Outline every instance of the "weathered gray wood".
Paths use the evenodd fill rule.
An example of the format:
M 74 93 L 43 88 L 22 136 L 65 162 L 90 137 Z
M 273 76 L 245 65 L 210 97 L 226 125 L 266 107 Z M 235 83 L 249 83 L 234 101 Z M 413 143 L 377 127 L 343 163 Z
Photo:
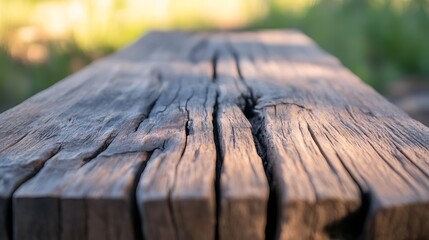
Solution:
M 132 64 L 132 58 L 126 58 L 127 54 L 119 54 L 104 61 L 96 63 L 77 74 L 68 78 L 55 86 L 33 97 L 14 109 L 0 115 L 0 173 L 1 178 L 0 191 L 0 232 L 1 238 L 6 238 L 7 228 L 12 225 L 8 220 L 11 216 L 5 213 L 11 212 L 10 197 L 16 188 L 41 170 L 46 162 L 62 162 L 54 165 L 55 171 L 44 170 L 47 174 L 52 176 L 42 181 L 53 179 L 40 185 L 38 189 L 33 191 L 37 196 L 37 200 L 44 201 L 59 193 L 53 192 L 55 188 L 61 186 L 60 180 L 64 172 L 73 166 L 78 167 L 82 164 L 82 160 L 90 160 L 103 150 L 118 133 L 122 125 L 131 128 L 144 117 L 147 111 L 146 107 L 153 101 L 159 87 L 157 83 L 139 84 L 141 76 L 137 72 L 132 76 L 127 76 L 128 68 L 118 74 L 123 65 Z M 159 38 L 158 42 L 144 45 L 150 48 L 142 49 L 130 47 L 126 51 L 131 52 L 142 59 L 151 59 L 152 55 L 148 52 L 151 48 L 160 44 L 168 45 L 169 36 L 176 36 L 176 33 L 151 33 L 152 38 Z M 47 208 L 42 214 L 48 218 L 45 224 L 40 221 L 34 222 L 31 214 L 25 218 L 34 229 L 40 228 L 49 232 L 50 227 L 57 228 L 59 223 L 55 216 L 49 225 L 49 212 Z M 170 51 L 170 54 L 163 54 L 164 61 L 174 55 L 178 60 L 176 52 Z M 186 34 L 181 34 L 173 40 L 185 40 Z M 152 67 L 140 66 L 142 72 L 148 71 Z M 21 221 L 21 217 L 14 217 L 15 221 Z M 58 234 L 46 233 L 56 238 Z M 19 212 L 19 203 L 14 209 Z M 51 207 L 55 213 L 59 208 Z M 23 235 L 27 231 L 18 231 Z M 19 229 L 20 224 L 14 224 Z M 191 50 L 183 48 L 185 52 Z M 50 164 L 46 167 L 51 170 Z M 41 198 L 45 194 L 46 198 Z
M 260 139 L 265 142 L 267 157 L 280 197 L 280 214 L 281 228 L 279 232 L 280 239 L 311 238 L 327 238 L 337 235 L 347 236 L 351 230 L 346 227 L 360 228 L 364 220 L 357 210 L 363 211 L 369 206 L 366 222 L 365 238 L 390 239 L 427 238 L 429 235 L 427 222 L 429 217 L 429 181 L 427 172 L 429 151 L 429 130 L 421 124 L 411 119 L 377 94 L 329 56 L 316 47 L 308 38 L 297 32 L 265 32 L 258 34 L 240 34 L 233 40 L 233 44 L 240 57 L 240 67 L 246 81 L 254 91 L 261 124 Z M 358 186 L 363 196 L 370 196 L 367 202 L 362 203 L 359 196 Z M 403 151 L 410 151 L 414 154 L 407 154 Z
M 14 194 L 14 234 L 17 239 L 35 238 L 40 239 L 58 239 L 61 233 L 65 236 L 74 236 L 69 232 L 69 228 L 76 228 L 81 225 L 74 223 L 68 213 L 78 213 L 88 218 L 87 237 L 91 238 L 95 228 L 91 228 L 91 214 L 84 210 L 92 208 L 89 201 L 83 202 L 83 198 L 91 196 L 97 200 L 97 194 L 101 195 L 99 201 L 108 201 L 113 198 L 123 198 L 129 201 L 130 193 L 129 185 L 134 181 L 134 174 L 143 159 L 131 159 L 116 164 L 117 158 L 98 157 L 112 142 L 117 137 L 136 128 L 148 112 L 157 95 L 156 89 L 159 84 L 149 68 L 133 69 L 115 62 L 113 65 L 109 63 L 100 70 L 102 76 L 92 76 L 85 84 L 87 88 L 74 93 L 72 99 L 57 99 L 56 103 L 59 104 L 64 101 L 70 104 L 49 115 L 38 124 L 42 127 L 46 127 L 49 135 L 41 139 L 38 130 L 27 135 L 28 145 L 37 144 L 48 147 L 57 144 L 59 149 L 55 156 L 41 163 L 43 168 L 30 180 L 21 186 Z M 84 205 L 78 205 L 86 208 L 80 209 L 68 203 L 75 198 L 80 198 Z M 19 149 L 14 150 L 20 153 L 27 152 L 23 141 Z M 122 239 L 128 239 L 133 235 L 132 230 L 131 235 L 123 235 Z M 122 173 L 118 175 L 106 174 L 110 171 Z M 108 226 L 114 233 L 115 223 Z M 35 152 L 47 150 L 40 149 L 28 149 Z M 130 211 L 125 208 L 124 214 L 130 215 Z M 83 223 L 82 218 L 76 223 Z M 44 126 L 45 121 L 51 124 Z M 129 164 L 134 167 L 129 170 Z M 117 224 L 124 224 L 123 220 Z M 125 184 L 119 188 L 120 183 Z M 66 231 L 60 232 L 60 228 Z
M 244 113 L 248 104 L 247 101 L 251 100 L 251 94 L 240 78 L 235 61 L 232 54 L 228 52 L 228 46 L 222 42 L 218 44 L 218 51 L 216 61 L 216 83 L 219 87 L 218 93 L 217 118 L 217 124 L 219 139 L 220 154 L 222 161 L 222 165 L 220 171 L 220 202 L 218 207 L 220 212 L 219 217 L 219 233 L 220 239 L 265 239 L 265 231 L 269 188 L 264 169 L 262 160 L 257 153 L 252 133 L 252 127 Z
M 169 90 L 164 91 L 165 95 L 160 100 L 166 98 L 165 103 L 159 107 L 155 104 L 154 113 L 149 117 L 159 125 L 159 131 L 155 131 L 154 134 L 165 134 L 165 150 L 150 159 L 141 177 L 137 192 L 138 204 L 142 213 L 142 218 L 149 220 L 143 222 L 145 236 L 149 239 L 171 239 L 176 237 L 182 239 L 212 239 L 215 235 L 214 229 L 215 223 L 215 194 L 214 190 L 216 158 L 216 149 L 213 138 L 212 115 L 215 99 L 211 77 L 211 62 L 204 62 L 200 64 L 187 64 L 178 66 L 171 71 L 175 74 L 166 77 L 170 82 Z M 178 109 L 182 114 L 180 119 L 177 115 Z M 170 123 L 176 123 L 176 127 L 169 127 Z
M 71 108 L 83 95 L 77 95 L 71 94 L 72 90 L 78 89 L 80 85 L 101 68 L 100 64 L 94 66 L 59 84 L 54 88 L 46 91 L 34 97 L 12 110 L 4 113 L 0 116 L 1 128 L 1 136 L 5 141 L 1 141 L 1 174 L 2 178 L 1 191 L 6 201 L 9 201 L 10 196 L 15 189 L 23 182 L 38 172 L 43 166 L 46 161 L 58 154 L 61 149 L 72 149 L 78 147 L 73 144 L 81 142 L 88 136 L 94 135 L 101 130 L 108 131 L 103 129 L 105 123 L 102 119 L 96 120 L 101 116 L 88 116 L 85 112 L 84 104 L 81 109 Z M 98 138 L 88 138 L 84 147 L 80 146 L 82 151 L 83 156 L 88 156 L 100 146 L 101 146 L 108 136 L 101 134 Z M 71 142 L 65 143 L 64 137 L 70 138 Z M 73 121 L 77 121 L 84 124 L 73 125 Z M 87 94 L 87 91 L 81 89 L 81 94 Z M 80 133 L 80 129 L 88 130 Z M 68 129 L 73 131 L 65 133 Z M 66 112 L 61 111 L 63 108 Z M 91 133 L 91 129 L 95 131 Z
M 20 216 L 27 212 L 33 213 L 20 223 L 21 218 L 16 218 L 15 226 L 17 238 L 34 237 L 33 233 L 38 237 L 45 239 L 50 238 L 56 239 L 60 236 L 65 239 L 74 238 L 103 239 L 113 237 L 120 239 L 134 238 L 133 216 L 138 214 L 132 205 L 133 186 L 140 165 L 147 159 L 138 152 L 148 152 L 162 147 L 149 135 L 150 142 L 131 145 L 128 138 L 134 139 L 137 133 L 128 136 L 148 114 L 149 110 L 160 90 L 164 90 L 165 95 L 172 96 L 174 89 L 160 86 L 170 85 L 177 78 L 179 73 L 172 70 L 178 59 L 174 52 L 170 51 L 162 55 L 156 62 L 174 59 L 171 63 L 163 63 L 165 74 L 156 69 L 158 64 L 150 64 L 144 65 L 123 61 L 128 59 L 123 56 L 113 56 L 114 66 L 131 65 L 120 69 L 125 76 L 108 73 L 108 77 L 116 79 L 115 83 L 109 82 L 105 83 L 109 90 L 101 91 L 100 98 L 105 98 L 102 104 L 109 104 L 110 89 L 117 91 L 125 88 L 111 103 L 118 104 L 118 110 L 123 107 L 122 114 L 125 119 L 114 119 L 119 121 L 111 127 L 119 133 L 109 133 L 107 140 L 96 150 L 93 157 L 60 157 L 51 159 L 38 175 L 22 186 L 15 194 L 14 203 L 16 215 Z M 126 119 L 139 111 L 133 110 L 127 115 L 127 105 L 145 109 L 138 119 L 130 124 Z M 150 51 L 142 51 L 132 45 L 128 50 L 134 48 L 133 53 L 143 54 L 144 58 L 151 58 Z M 196 45 L 200 40 L 185 35 L 180 38 L 189 44 Z M 43 227 L 32 223 L 41 218 L 42 214 L 46 220 L 42 223 Z M 100 111 L 112 112 L 110 105 L 100 107 Z M 163 75 L 169 75 L 169 82 L 161 83 Z M 214 202 L 214 198 L 203 192 L 205 198 Z M 156 107 L 166 108 L 170 102 L 166 102 Z M 192 54 L 193 49 L 191 45 L 187 49 L 188 55 Z M 141 134 L 146 136 L 150 130 L 143 129 Z M 162 43 L 161 33 L 155 46 Z M 36 208 L 41 205 L 49 205 L 50 212 L 44 207 Z M 96 107 L 97 102 L 91 101 L 89 106 Z M 103 113 L 92 113 L 100 119 Z M 209 66 L 206 71 L 208 76 L 212 73 Z M 147 72 L 151 76 L 143 76 L 141 72 Z M 190 56 L 181 56 L 184 62 Z M 165 144 L 167 137 L 158 143 Z M 171 39 L 166 41 L 172 43 L 178 39 Z M 82 165 L 82 159 L 90 163 Z M 97 89 L 88 89 L 88 91 L 100 91 Z M 182 64 L 177 69 L 186 68 Z M 160 124 L 161 130 L 167 126 Z M 202 187 L 200 183 L 192 187 Z M 134 146 L 132 152 L 127 148 Z M 207 188 L 211 189 L 212 184 L 208 184 Z M 209 178 L 209 174 L 200 172 Z M 211 162 L 214 170 L 215 161 Z M 104 85 L 96 85 L 102 89 Z M 77 150 L 72 154 L 80 154 Z M 159 177 L 156 181 L 163 182 Z M 90 130 L 89 133 L 99 133 Z M 155 136 L 160 134 L 156 131 Z M 190 76 L 180 76 L 185 78 Z M 198 80 L 198 76 L 193 76 Z
M 9 239 L 13 231 L 14 239 L 169 239 L 234 239 L 262 239 L 276 233 L 280 239 L 310 239 L 355 238 L 359 235 L 369 239 L 424 239 L 429 237 L 429 130 L 394 107 L 343 67 L 336 59 L 320 50 L 310 39 L 297 31 L 263 31 L 259 32 L 218 33 L 153 32 L 119 52 L 94 64 L 12 109 L 0 115 L 0 239 Z M 268 203 L 269 183 L 271 191 Z
M 113 55 L 114 58 L 130 61 L 134 63 L 145 62 L 161 62 L 168 63 L 186 61 L 190 61 L 195 62 L 201 60 L 210 60 L 211 58 L 210 52 L 207 52 L 208 46 L 208 39 L 202 38 L 204 34 L 200 33 L 195 33 L 176 31 L 160 32 L 162 31 L 155 31 L 147 34 L 142 38 L 139 39 L 134 43 Z

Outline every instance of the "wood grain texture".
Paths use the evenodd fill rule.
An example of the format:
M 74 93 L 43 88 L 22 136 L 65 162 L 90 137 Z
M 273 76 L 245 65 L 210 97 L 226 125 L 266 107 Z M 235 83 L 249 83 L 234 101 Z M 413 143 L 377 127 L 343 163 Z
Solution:
M 429 236 L 427 231 L 428 205 L 429 194 L 427 168 L 429 152 L 429 130 L 421 124 L 411 119 L 385 100 L 343 67 L 334 59 L 319 49 L 306 37 L 298 32 L 264 32 L 259 34 L 239 35 L 234 39 L 233 44 L 240 57 L 240 67 L 245 79 L 255 93 L 260 121 L 260 139 L 265 142 L 268 161 L 279 192 L 280 200 L 280 215 L 281 227 L 279 233 L 281 239 L 307 238 L 324 239 L 336 236 L 348 236 L 350 230 L 346 226 L 357 228 L 365 223 L 364 237 L 370 239 L 392 239 L 425 238 Z M 359 212 L 368 207 L 369 211 L 365 220 Z M 405 149 L 414 152 L 412 156 L 405 153 Z M 366 202 L 362 203 L 359 194 L 359 188 L 362 196 Z
M 252 95 L 240 78 L 233 55 L 229 53 L 227 44 L 219 44 L 216 62 L 216 83 L 219 87 L 218 94 L 217 117 L 216 121 L 219 141 L 220 154 L 222 161 L 219 178 L 220 178 L 219 229 L 219 239 L 265 239 L 265 231 L 269 188 L 264 169 L 262 160 L 257 152 L 252 133 L 252 127 L 244 113 Z
M 215 223 L 215 194 L 214 190 L 216 157 L 216 149 L 213 138 L 212 115 L 215 99 L 211 77 L 211 62 L 201 63 L 202 64 L 183 65 L 174 69 L 174 74 L 165 77 L 170 79 L 168 88 L 164 92 L 159 101 L 165 101 L 161 106 L 155 105 L 154 113 L 149 117 L 159 125 L 160 130 L 153 133 L 158 135 L 164 131 L 168 131 L 165 136 L 164 150 L 150 159 L 141 177 L 137 190 L 137 201 L 141 211 L 143 219 L 151 219 L 143 222 L 144 235 L 149 239 L 212 239 L 215 235 L 214 229 Z M 165 123 L 175 123 L 173 127 Z
M 73 235 L 72 228 L 81 233 L 80 226 L 84 219 L 76 219 L 76 215 L 88 217 L 88 224 L 85 238 L 92 238 L 93 233 L 91 211 L 92 207 L 91 202 L 82 200 L 91 197 L 102 202 L 117 198 L 129 201 L 129 186 L 133 183 L 134 173 L 144 159 L 137 157 L 118 163 L 119 157 L 104 157 L 103 153 L 113 142 L 115 138 L 134 130 L 146 115 L 157 96 L 156 86 L 158 84 L 156 80 L 151 81 L 150 70 L 139 67 L 138 70 L 115 63 L 114 66 L 107 66 L 103 71 L 110 77 L 100 76 L 93 76 L 89 81 L 93 81 L 97 88 L 87 88 L 88 92 L 81 90 L 73 95 L 77 100 L 73 105 L 64 107 L 64 111 L 58 111 L 56 117 L 45 120 L 52 123 L 46 126 L 49 135 L 41 140 L 41 144 L 47 147 L 51 145 L 59 144 L 58 151 L 55 155 L 43 163 L 43 167 L 37 172 L 33 178 L 25 183 L 15 192 L 13 201 L 14 211 L 14 233 L 16 238 L 21 239 L 31 238 L 50 239 L 59 239 L 61 234 L 66 238 Z M 37 143 L 39 137 L 37 129 L 34 133 L 27 135 L 28 144 Z M 130 235 L 125 234 L 119 239 L 128 239 L 133 236 L 132 231 Z M 79 199 L 81 204 L 73 206 L 73 199 Z M 111 224 L 109 228 L 113 232 L 116 224 Z M 37 151 L 45 151 L 42 147 Z M 71 212 L 75 217 L 68 216 Z M 141 104 L 134 103 L 142 100 Z M 131 211 L 122 211 L 127 214 Z M 36 221 L 43 218 L 45 221 Z M 25 152 L 26 148 L 19 151 Z
M 10 198 L 14 190 L 24 182 L 39 172 L 43 167 L 45 162 L 53 158 L 64 158 L 64 169 L 57 171 L 59 176 L 68 164 L 78 166 L 84 159 L 89 160 L 105 147 L 118 131 L 122 120 L 140 121 L 144 104 L 150 104 L 152 96 L 144 100 L 142 106 L 132 103 L 143 95 L 142 88 L 149 97 L 158 87 L 156 83 L 151 86 L 142 85 L 137 87 L 137 91 L 132 90 L 136 83 L 136 76 L 129 78 L 125 72 L 123 78 L 128 79 L 122 82 L 118 81 L 116 73 L 124 65 L 131 63 L 121 55 L 92 65 L 86 69 L 68 78 L 51 88 L 35 96 L 12 110 L 0 115 L 0 135 L 2 140 L 0 144 L 0 174 L 1 178 L 0 193 L 0 233 L 2 239 L 6 239 L 6 233 L 10 234 L 9 228 L 12 224 L 6 220 L 10 218 Z M 135 53 L 145 57 L 145 49 L 134 49 Z M 130 86 L 121 86 L 117 90 L 118 84 L 128 84 L 132 82 Z M 72 163 L 68 162 L 72 158 L 77 160 Z M 41 185 L 45 192 L 50 192 Z M 149 69 L 145 65 L 143 69 Z M 158 34 L 153 32 L 152 36 Z M 122 118 L 122 114 L 127 116 Z
M 130 140 L 115 142 L 109 139 L 107 144 L 115 151 L 111 150 L 105 146 L 106 151 L 101 154 L 97 153 L 98 158 L 75 171 L 70 160 L 66 162 L 67 174 L 55 172 L 47 166 L 34 178 L 19 189 L 16 194 L 15 203 L 18 215 L 36 207 L 33 204 L 43 201 L 48 202 L 52 210 L 52 214 L 48 214 L 51 230 L 45 225 L 44 229 L 51 231 L 45 236 L 59 236 L 66 238 L 84 232 L 86 236 L 80 236 L 90 239 L 101 239 L 113 236 L 119 239 L 125 239 L 134 238 L 132 219 L 131 192 L 135 189 L 130 189 L 139 165 L 147 159 L 136 156 L 131 157 L 128 153 L 130 146 L 135 146 L 133 152 L 135 156 L 140 151 L 151 151 L 163 148 L 168 139 L 166 135 L 161 135 L 165 139 L 157 142 L 163 144 L 158 146 L 154 145 L 157 141 L 153 140 L 160 135 L 160 131 L 168 126 L 168 122 L 160 125 L 159 131 L 152 134 L 152 136 L 143 129 L 143 134 L 151 140 L 146 144 L 137 145 L 128 143 Z M 162 87 L 142 77 L 137 76 L 128 83 L 124 77 L 118 76 L 119 83 L 131 89 L 136 89 L 138 83 L 138 88 L 155 93 L 154 88 L 162 89 L 163 94 L 170 98 L 176 94 L 174 89 L 181 88 L 187 82 L 182 82 L 178 86 L 175 80 L 192 78 L 199 83 L 200 78 L 197 72 L 193 73 L 189 71 L 182 73 L 183 69 L 191 69 L 190 65 L 182 65 L 174 60 L 163 67 L 164 73 L 151 72 L 155 80 L 164 78 L 169 79 Z M 213 230 L 214 220 L 214 214 L 210 214 L 214 206 L 213 187 L 214 181 L 215 151 L 207 155 L 212 156 L 213 161 L 205 160 L 201 165 L 208 170 L 211 165 L 213 170 L 212 178 L 206 171 L 193 171 L 200 181 L 202 176 L 207 179 L 205 184 L 195 182 L 183 187 L 183 191 L 176 195 L 184 194 L 188 191 L 195 191 L 195 199 L 203 198 L 203 205 L 196 214 L 201 215 L 201 209 L 207 209 L 207 214 L 202 215 L 201 219 L 208 219 L 206 224 L 202 224 L 203 234 L 207 234 Z M 172 161 L 163 165 L 168 172 L 159 171 L 156 179 L 152 181 L 154 187 L 158 182 L 162 183 L 170 175 L 174 175 L 174 170 L 168 167 L 170 163 L 175 168 L 186 171 L 194 166 L 192 157 L 190 166 L 181 168 Z M 39 232 L 34 224 L 29 224 L 21 223 L 16 223 L 15 226 L 23 226 L 24 229 L 16 229 L 16 233 L 23 233 L 27 236 L 27 232 Z M 156 110 L 164 111 L 174 104 L 174 97 L 171 102 L 157 101 Z M 184 182 L 189 181 L 189 175 L 181 177 L 179 173 L 172 183 L 178 186 Z M 176 223 L 184 225 L 179 229 L 185 232 L 193 232 L 186 229 L 187 221 L 183 220 Z M 163 55 L 165 61 L 173 57 L 178 57 L 170 51 Z M 207 90 L 203 89 L 197 97 L 197 101 L 202 101 Z M 125 97 L 124 101 L 137 107 L 136 100 Z M 135 129 L 137 125 L 126 126 L 126 122 L 121 121 L 127 131 Z M 141 107 L 154 103 L 143 98 Z M 211 73 L 211 67 L 208 62 L 205 72 L 208 77 Z M 53 180 L 58 185 L 54 188 L 45 185 Z M 130 95 L 137 97 L 144 97 L 147 93 L 142 92 Z M 112 193 L 112 187 L 119 182 L 123 183 L 117 187 L 117 192 Z M 193 94 L 193 90 L 189 88 L 182 88 L 186 94 Z M 153 65 L 141 65 L 137 64 L 135 68 L 140 69 Z M 59 195 L 60 203 L 51 197 L 54 194 Z M 35 201 L 33 195 L 42 196 L 41 200 Z M 185 129 L 186 124 L 177 128 L 178 131 Z M 169 194 L 163 201 L 172 201 Z M 164 154 L 173 157 L 173 155 L 167 150 Z M 28 223 L 34 222 L 35 218 L 27 219 Z M 158 190 L 155 194 L 159 194 L 163 191 L 155 188 L 153 189 Z M 81 200 L 77 204 L 75 199 L 84 200 L 83 205 Z M 196 39 L 190 39 L 190 42 L 197 43 Z M 130 74 L 130 69 L 125 69 L 124 72 Z M 94 170 L 95 166 L 99 169 L 99 174 Z M 125 144 L 127 150 L 120 150 Z M 108 85 L 113 88 L 119 88 L 112 84 Z M 64 162 L 59 162 L 60 167 L 64 166 Z M 123 174 L 112 175 L 116 171 Z M 181 201 L 178 201 L 172 205 L 179 205 Z M 38 186 L 43 186 L 43 190 L 37 189 Z M 185 206 L 185 214 L 193 211 L 187 211 Z M 212 135 L 212 131 L 204 131 Z M 201 189 L 206 192 L 197 193 Z M 148 110 L 143 114 L 148 116 Z M 120 216 L 123 221 L 117 221 Z M 179 120 L 174 117 L 171 121 Z M 187 54 L 191 54 L 190 47 Z M 155 122 L 159 121 L 155 115 Z M 39 213 L 47 215 L 45 211 Z M 61 233 L 57 233 L 58 229 L 61 229 Z M 116 125 L 117 131 L 121 128 Z M 198 146 L 190 143 L 189 146 Z M 199 121 L 204 125 L 203 119 Z M 177 117 L 177 112 L 172 116 Z M 199 116 L 192 117 L 196 120 Z M 55 203 L 60 206 L 55 208 Z M 109 170 L 112 174 L 106 174 Z M 80 224 L 85 221 L 86 225 Z M 145 84 L 152 85 L 151 88 Z M 175 219 L 164 219 L 170 221 Z M 199 148 L 193 151 L 200 151 Z M 181 40 L 186 40 L 183 36 Z M 184 55 L 182 60 L 186 60 Z M 144 121 L 141 117 L 139 121 Z M 206 153 L 202 149 L 202 154 Z M 80 211 L 75 210 L 80 207 Z M 145 192 L 148 196 L 151 194 Z
M 97 62 L 0 115 L 0 239 L 168 239 L 345 239 L 361 237 L 365 239 L 429 239 L 429 129 L 412 119 L 389 103 L 340 64 L 338 60 L 318 48 L 308 37 L 297 31 L 271 31 L 228 33 L 191 33 L 174 31 L 151 33 L 115 54 Z

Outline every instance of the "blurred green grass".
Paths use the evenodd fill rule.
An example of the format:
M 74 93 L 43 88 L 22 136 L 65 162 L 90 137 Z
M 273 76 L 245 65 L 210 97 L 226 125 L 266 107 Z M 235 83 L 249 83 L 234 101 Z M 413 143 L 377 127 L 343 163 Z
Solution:
M 425 0 L 394 1 L 384 0 L 375 1 L 367 0 L 332 1 L 320 1 L 306 9 L 304 13 L 297 14 L 280 8 L 274 4 L 266 18 L 254 23 L 250 28 L 280 28 L 289 27 L 301 29 L 317 42 L 321 47 L 338 57 L 343 63 L 361 78 L 381 92 L 385 92 L 390 82 L 411 78 L 429 81 L 429 1 Z
M 10 108 L 39 91 L 46 88 L 94 60 L 115 51 L 134 40 L 147 30 L 154 29 L 252 29 L 275 28 L 299 28 L 315 40 L 320 46 L 336 56 L 349 68 L 360 77 L 381 92 L 386 92 L 391 82 L 407 79 L 418 79 L 422 81 L 429 81 L 429 0 L 276 0 L 268 1 L 256 0 L 224 1 L 173 0 L 151 1 L 119 0 L 49 0 L 0 0 L 0 111 Z

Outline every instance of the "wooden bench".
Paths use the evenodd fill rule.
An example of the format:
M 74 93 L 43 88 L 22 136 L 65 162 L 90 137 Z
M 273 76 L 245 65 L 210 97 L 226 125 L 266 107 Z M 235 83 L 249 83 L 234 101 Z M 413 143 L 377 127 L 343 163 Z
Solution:
M 228 33 L 153 32 L 121 51 L 97 62 L 0 115 L 0 239 L 211 239 L 356 239 L 429 239 L 429 129 L 396 108 L 341 65 L 338 60 L 317 47 L 310 39 L 297 30 Z

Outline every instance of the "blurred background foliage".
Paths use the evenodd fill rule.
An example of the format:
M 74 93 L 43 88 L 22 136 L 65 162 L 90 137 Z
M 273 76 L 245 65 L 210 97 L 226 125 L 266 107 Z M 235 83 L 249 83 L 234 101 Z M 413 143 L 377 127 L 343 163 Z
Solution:
M 390 84 L 396 81 L 406 81 L 429 82 L 429 0 L 236 0 L 63 0 L 0 0 L 0 112 L 17 104 L 30 96 L 83 67 L 91 61 L 117 50 L 136 39 L 144 32 L 153 29 L 184 29 L 188 30 L 209 29 L 251 29 L 274 28 L 299 28 L 315 40 L 320 46 L 336 56 L 358 76 L 383 93 L 387 93 Z

